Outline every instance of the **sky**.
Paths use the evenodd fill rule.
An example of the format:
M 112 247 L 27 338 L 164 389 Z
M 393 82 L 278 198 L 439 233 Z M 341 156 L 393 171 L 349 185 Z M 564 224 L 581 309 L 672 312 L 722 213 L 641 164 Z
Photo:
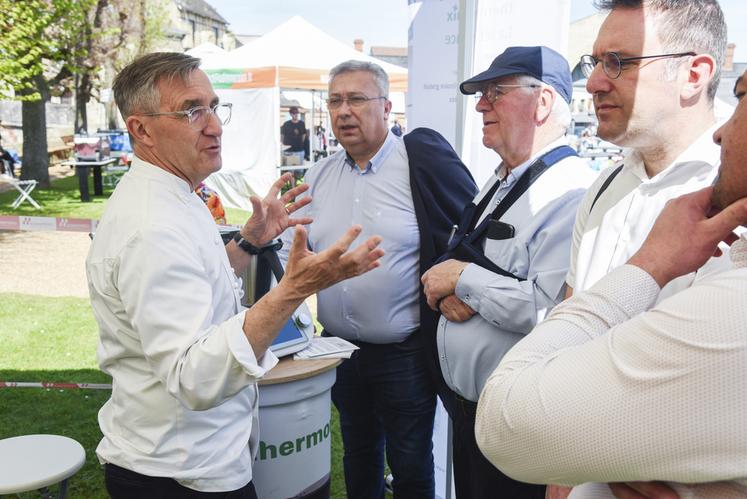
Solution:
M 311 23 L 344 43 L 351 44 L 355 38 L 363 38 L 365 53 L 372 46 L 407 46 L 408 15 L 407 0 L 208 0 L 230 24 L 230 29 L 236 34 L 261 35 L 269 31 L 294 15 L 300 15 Z M 747 62 L 747 2 L 743 0 L 720 0 L 727 20 L 729 41 L 737 44 L 735 58 L 736 62 Z M 571 0 L 571 21 L 595 13 L 591 0 Z

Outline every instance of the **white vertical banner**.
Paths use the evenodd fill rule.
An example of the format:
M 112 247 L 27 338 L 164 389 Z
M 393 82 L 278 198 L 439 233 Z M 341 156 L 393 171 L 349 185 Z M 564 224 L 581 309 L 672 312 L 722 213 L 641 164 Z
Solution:
M 459 0 L 408 0 L 410 23 L 408 35 L 408 85 L 406 113 L 408 131 L 422 126 L 438 130 L 454 148 L 457 118 L 456 111 L 459 77 L 458 67 L 459 49 Z M 439 400 L 437 408 L 433 437 L 433 450 L 435 474 L 435 495 L 437 499 L 449 499 L 454 497 L 451 464 L 449 417 Z
M 408 0 L 410 19 L 408 42 L 408 87 L 406 113 L 408 130 L 423 126 L 437 130 L 454 146 L 480 188 L 500 162 L 498 155 L 482 145 L 482 116 L 475 111 L 475 99 L 471 96 L 462 96 L 458 88 L 460 82 L 488 68 L 493 59 L 509 46 L 534 45 L 546 45 L 565 55 L 567 51 L 571 0 Z M 448 417 L 439 402 L 433 439 L 436 480 L 436 497 L 440 499 L 454 498 L 451 464 Z
M 458 54 L 459 0 L 408 0 L 410 23 L 408 38 L 408 86 L 406 112 L 408 130 L 423 126 L 437 130 L 454 146 L 456 115 L 456 101 L 458 93 Z
M 472 69 L 471 74 L 463 75 L 463 80 L 487 69 L 495 57 L 510 46 L 528 46 L 545 45 L 564 55 L 567 54 L 570 14 L 570 0 L 476 0 L 477 13 L 464 13 L 475 17 L 475 33 L 472 51 L 465 47 L 460 47 L 462 53 L 472 54 L 472 61 L 466 61 L 463 67 Z M 465 103 L 464 141 L 461 146 L 460 156 L 472 173 L 479 187 L 488 179 L 500 161 L 499 155 L 482 145 L 482 115 L 474 111 L 475 101 L 470 95 Z

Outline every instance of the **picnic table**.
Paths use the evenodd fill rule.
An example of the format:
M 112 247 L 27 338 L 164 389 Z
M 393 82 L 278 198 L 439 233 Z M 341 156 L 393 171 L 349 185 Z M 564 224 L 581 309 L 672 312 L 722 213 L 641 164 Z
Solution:
M 66 163 L 75 168 L 79 183 L 80 196 L 82 202 L 90 202 L 90 195 L 88 185 L 88 178 L 89 170 L 93 168 L 94 190 L 94 195 L 103 195 L 102 168 L 115 164 L 119 160 L 116 158 L 105 158 L 100 160 L 76 160 Z

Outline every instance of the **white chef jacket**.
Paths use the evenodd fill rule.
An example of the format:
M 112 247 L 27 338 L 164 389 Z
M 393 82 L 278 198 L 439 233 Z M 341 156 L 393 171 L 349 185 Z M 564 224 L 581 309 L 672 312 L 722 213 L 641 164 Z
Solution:
M 96 232 L 86 263 L 92 308 L 100 328 L 99 361 L 101 369 L 113 377 L 112 395 L 99 412 L 99 423 L 104 436 L 97 449 L 99 459 L 145 475 L 172 477 L 185 487 L 208 492 L 239 489 L 252 479 L 252 464 L 258 444 L 257 395 L 256 381 L 278 362 L 270 350 L 258 361 L 243 331 L 244 313 L 240 304 L 240 284 L 232 270 L 222 240 L 208 209 L 185 181 L 160 168 L 136 158 L 110 199 Z

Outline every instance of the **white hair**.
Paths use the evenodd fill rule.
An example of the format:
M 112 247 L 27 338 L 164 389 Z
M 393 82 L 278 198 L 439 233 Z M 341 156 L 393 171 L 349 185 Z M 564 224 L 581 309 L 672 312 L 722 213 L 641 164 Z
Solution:
M 551 108 L 550 117 L 551 121 L 560 129 L 564 131 L 569 127 L 572 119 L 572 116 L 570 106 L 554 87 L 545 83 L 530 75 L 518 75 L 516 78 L 516 84 L 539 85 L 543 88 L 547 88 L 551 90 L 555 96 L 552 109 Z

